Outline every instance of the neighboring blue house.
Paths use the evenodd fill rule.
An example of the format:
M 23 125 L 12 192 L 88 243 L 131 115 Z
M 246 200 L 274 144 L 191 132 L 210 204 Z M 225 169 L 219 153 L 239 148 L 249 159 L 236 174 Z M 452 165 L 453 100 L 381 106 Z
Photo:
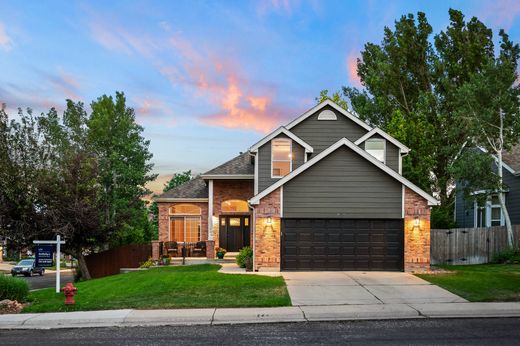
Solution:
M 464 195 L 462 191 L 457 191 L 455 203 L 455 220 L 458 226 L 463 228 L 478 227 L 500 226 L 505 224 L 503 215 L 498 200 L 498 196 L 490 196 L 487 201 L 479 204 L 474 200 L 465 200 Z M 504 182 L 507 186 L 506 199 L 506 205 L 513 225 L 520 224 L 520 144 L 519 144 L 503 155 L 503 166 Z

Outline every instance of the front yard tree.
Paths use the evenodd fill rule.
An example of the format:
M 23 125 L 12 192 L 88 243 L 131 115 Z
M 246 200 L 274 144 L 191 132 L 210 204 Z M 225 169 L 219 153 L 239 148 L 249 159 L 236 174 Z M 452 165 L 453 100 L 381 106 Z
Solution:
M 506 205 L 504 191 L 508 188 L 504 185 L 502 158 L 503 151 L 518 143 L 520 139 L 520 88 L 517 82 L 518 78 L 517 68 L 520 55 L 520 46 L 511 42 L 505 33 L 501 30 L 501 51 L 497 60 L 488 62 L 481 73 L 476 74 L 458 90 L 457 96 L 459 104 L 458 115 L 461 127 L 465 128 L 470 137 L 471 146 L 464 152 L 461 161 L 466 162 L 462 169 L 456 171 L 458 180 L 465 182 L 464 191 L 466 195 L 476 191 L 482 191 L 481 196 L 486 197 L 496 192 L 501 207 L 508 235 L 508 246 L 513 247 L 513 233 L 508 210 Z M 497 167 L 496 172 L 492 170 L 492 164 Z M 484 150 L 474 150 L 475 146 Z M 479 162 L 484 164 L 473 164 Z
M 432 227 L 444 227 L 451 226 L 454 198 L 452 187 L 455 181 L 452 171 L 461 152 L 467 144 L 468 134 L 467 129 L 454 126 L 458 121 L 458 90 L 476 74 L 481 72 L 489 62 L 495 62 L 492 30 L 474 17 L 467 22 L 460 11 L 449 9 L 450 25 L 431 39 L 432 29 L 424 13 L 419 12 L 416 19 L 411 13 L 395 22 L 394 30 L 385 27 L 383 41 L 379 44 L 369 43 L 365 45 L 357 64 L 357 71 L 364 89 L 344 87 L 343 91 L 357 113 L 371 124 L 380 127 L 412 149 L 403 160 L 403 174 L 423 189 L 439 197 L 441 205 L 432 211 Z M 513 60 L 510 46 L 504 47 L 500 59 Z

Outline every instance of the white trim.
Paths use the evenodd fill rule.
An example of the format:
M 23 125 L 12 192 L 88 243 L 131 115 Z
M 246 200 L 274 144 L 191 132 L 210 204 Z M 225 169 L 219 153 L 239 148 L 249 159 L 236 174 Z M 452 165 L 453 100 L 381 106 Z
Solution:
M 304 164 L 293 171 L 288 175 L 253 197 L 248 201 L 254 205 L 259 203 L 261 199 L 315 164 L 333 152 L 340 147 L 344 145 L 351 149 L 358 154 L 392 177 L 400 182 L 427 200 L 429 205 L 438 205 L 439 203 L 436 199 L 402 176 L 387 166 L 382 163 L 352 142 L 345 138 L 343 138 L 338 141 Z
M 213 194 L 214 193 L 213 186 L 213 180 L 209 180 L 208 185 L 208 236 L 208 240 L 213 240 L 213 201 L 214 203 Z
M 250 147 L 249 151 L 255 153 L 257 152 L 259 148 L 267 143 L 279 135 L 283 133 L 284 134 L 305 148 L 305 151 L 311 153 L 313 152 L 313 148 L 308 144 L 300 138 L 291 132 L 285 127 L 281 126 L 276 130 L 272 132 L 261 140 Z
M 281 178 L 284 176 L 274 176 L 273 173 L 273 142 L 276 141 L 283 142 L 281 141 L 289 142 L 290 150 L 290 154 L 289 160 L 275 160 L 278 162 L 289 162 L 290 166 L 289 173 L 292 172 L 293 164 L 293 154 L 292 141 L 291 139 L 283 138 L 275 138 L 271 140 L 271 162 L 270 160 L 271 167 L 270 165 L 271 173 L 271 179 Z
M 333 121 L 337 120 L 337 116 L 336 115 L 333 111 L 329 110 L 322 110 L 318 115 L 318 116 L 317 120 L 322 121 Z
M 477 216 L 479 206 L 478 208 L 478 205 L 476 199 L 474 201 L 474 223 L 473 228 L 478 228 L 477 222 L 478 220 Z
M 197 241 L 201 241 L 202 237 L 202 219 L 201 214 L 198 214 L 198 216 L 194 214 L 179 214 L 175 215 L 169 215 L 169 220 L 168 241 L 172 241 L 171 238 L 171 219 L 174 218 L 182 218 L 184 222 L 184 241 L 181 241 L 173 240 L 181 244 L 186 243 L 186 220 L 189 218 L 193 219 L 198 219 L 199 222 L 198 239 Z
M 365 141 L 366 142 L 366 141 L 370 140 L 375 141 L 373 140 L 382 141 L 383 143 L 383 161 L 378 160 L 386 165 L 386 157 L 387 153 L 386 146 L 386 140 L 383 138 L 370 138 Z M 364 150 L 368 152 L 368 151 L 366 148 L 366 144 L 365 142 L 365 147 Z
M 158 197 L 160 198 L 153 199 L 157 202 L 208 202 L 208 198 L 172 198 L 162 197 L 164 198 Z
M 280 218 L 284 217 L 283 216 L 283 184 L 280 188 Z
M 208 180 L 210 179 L 217 180 L 235 179 L 252 180 L 254 179 L 254 174 L 211 174 L 207 175 L 201 175 L 202 178 Z
M 255 156 L 254 157 L 254 192 L 255 196 L 258 192 L 259 184 L 259 166 L 258 153 L 256 153 L 251 155 Z
M 508 165 L 503 161 L 502 162 L 502 166 L 512 174 L 515 175 L 520 175 L 520 171 L 516 172 L 513 168 Z M 479 149 L 485 153 L 489 153 L 488 152 L 484 147 L 478 147 Z M 495 160 L 498 166 L 498 158 L 496 155 L 492 154 L 491 155 Z
M 256 253 L 256 209 L 254 208 L 252 208 L 253 210 L 251 224 L 252 222 L 252 234 L 253 262 L 253 272 L 256 271 L 256 259 L 255 261 Z
M 402 159 L 403 155 L 402 154 L 401 149 L 399 149 L 398 158 L 398 173 L 402 175 Z
M 289 130 L 306 119 L 310 116 L 315 113 L 322 108 L 326 106 L 330 106 L 336 110 L 368 131 L 369 131 L 373 128 L 353 114 L 346 110 L 341 107 L 331 100 L 327 99 L 306 112 L 285 126 L 285 128 Z
M 403 154 L 404 154 L 408 153 L 411 149 L 406 146 L 402 143 L 384 131 L 379 128 L 375 127 L 373 129 L 354 142 L 357 146 L 364 142 L 368 139 L 372 137 L 373 135 L 377 134 L 381 136 L 399 148 Z

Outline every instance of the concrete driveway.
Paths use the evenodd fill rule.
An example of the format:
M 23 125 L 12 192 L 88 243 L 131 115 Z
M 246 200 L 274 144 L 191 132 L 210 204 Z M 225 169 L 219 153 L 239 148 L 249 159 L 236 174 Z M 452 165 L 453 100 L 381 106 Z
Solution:
M 437 286 L 408 273 L 396 272 L 283 272 L 282 274 L 286 282 L 293 305 L 346 305 L 402 303 L 406 304 L 466 302 L 466 300 Z

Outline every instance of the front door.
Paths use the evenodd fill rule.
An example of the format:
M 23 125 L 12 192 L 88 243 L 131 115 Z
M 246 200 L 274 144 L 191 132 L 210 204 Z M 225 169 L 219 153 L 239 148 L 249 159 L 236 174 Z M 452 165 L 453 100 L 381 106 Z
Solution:
M 237 252 L 245 246 L 250 246 L 250 215 L 233 216 L 231 215 L 227 216 L 220 216 L 219 246 L 225 249 L 229 252 Z

